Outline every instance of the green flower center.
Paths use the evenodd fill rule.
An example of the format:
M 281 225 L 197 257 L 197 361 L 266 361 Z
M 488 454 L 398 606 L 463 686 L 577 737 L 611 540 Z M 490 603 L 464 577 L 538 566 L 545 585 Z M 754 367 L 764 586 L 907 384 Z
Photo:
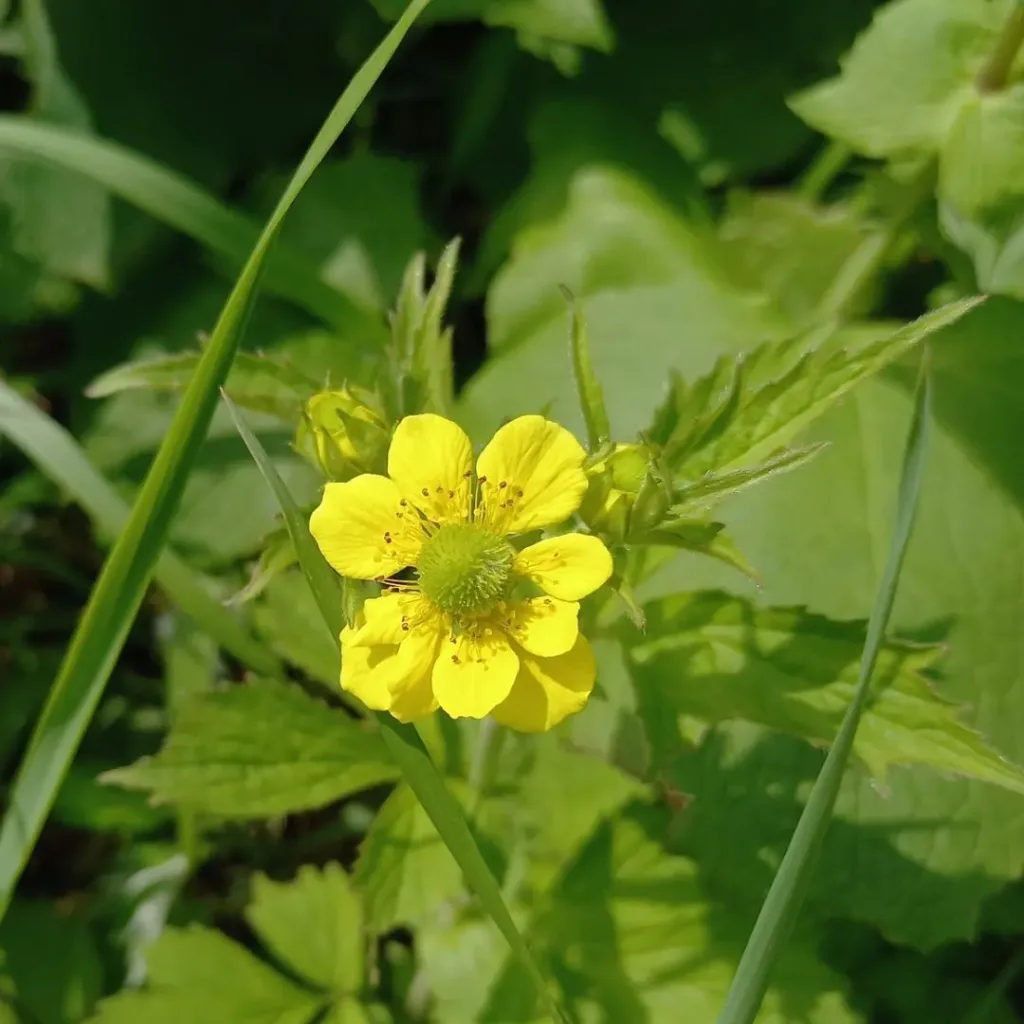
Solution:
M 487 612 L 508 594 L 513 578 L 514 550 L 507 540 L 473 524 L 444 524 L 423 546 L 417 566 L 421 591 L 437 608 L 456 616 Z

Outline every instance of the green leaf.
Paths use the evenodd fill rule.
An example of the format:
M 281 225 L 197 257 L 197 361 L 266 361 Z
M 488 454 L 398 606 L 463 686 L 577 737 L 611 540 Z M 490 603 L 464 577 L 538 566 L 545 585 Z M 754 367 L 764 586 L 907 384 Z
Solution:
M 611 1020 L 685 1020 L 694 1024 L 712 1024 L 742 945 L 745 921 L 710 901 L 700 885 L 697 863 L 663 850 L 664 822 L 649 808 L 633 807 L 599 829 L 554 892 L 544 934 L 554 954 L 577 975 L 575 1006 L 579 1014 Z M 759 1019 L 764 1024 L 779 1024 L 793 1020 L 796 1005 L 801 1020 L 832 1024 L 858 1020 L 843 997 L 840 981 L 812 953 L 808 942 L 786 950 Z
M 719 236 L 725 245 L 726 255 L 751 284 L 771 295 L 796 329 L 810 326 L 822 300 L 847 261 L 865 238 L 867 226 L 862 214 L 854 207 L 840 204 L 820 208 L 796 195 L 788 193 L 737 193 L 730 196 L 726 214 L 719 228 Z
M 282 573 L 295 566 L 297 558 L 290 536 L 284 526 L 273 529 L 264 539 L 262 551 L 246 585 L 230 598 L 228 605 L 237 606 L 249 602 L 264 592 L 267 586 Z
M 895 518 L 884 569 L 868 623 L 856 687 L 824 764 L 814 784 L 802 815 L 764 902 L 736 972 L 720 1018 L 721 1024 L 752 1024 L 759 1011 L 772 973 L 801 907 L 834 810 L 848 762 L 867 708 L 879 705 L 872 695 L 872 681 L 878 666 L 917 509 L 926 457 L 931 414 L 931 382 L 927 358 L 923 363 L 900 476 Z
M 965 707 L 964 721 L 1015 762 L 1024 762 L 1024 747 L 1014 726 L 1022 709 L 1017 650 L 1004 625 L 1024 615 L 1018 568 L 1024 553 L 1024 522 L 1019 509 L 975 454 L 982 446 L 1007 475 L 1020 460 L 997 424 L 1012 422 L 1013 395 L 1023 386 L 1021 361 L 1000 356 L 1015 333 L 1005 328 L 1006 334 L 968 334 L 974 345 L 936 343 L 946 368 L 936 379 L 936 410 L 947 407 L 934 432 L 934 449 L 893 622 L 900 633 L 947 643 L 937 691 Z M 1021 871 L 1024 830 L 1019 796 L 988 785 L 939 777 L 928 770 L 893 770 L 882 793 L 863 775 L 846 779 L 837 812 L 844 828 L 827 837 L 816 905 L 827 916 L 851 916 L 881 930 L 891 941 L 925 948 L 976 935 L 979 902 Z M 811 437 L 830 441 L 830 450 L 800 471 L 736 498 L 724 517 L 739 544 L 758 566 L 766 585 L 758 599 L 777 605 L 803 603 L 834 619 L 851 619 L 868 603 L 881 567 L 880 537 L 891 514 L 889 499 L 899 475 L 892 439 L 906 422 L 909 402 L 892 383 L 869 382 L 823 420 Z M 719 769 L 732 797 L 715 811 L 729 820 L 702 820 L 702 836 L 731 835 L 748 850 L 782 849 L 800 811 L 797 799 L 821 761 L 813 753 L 779 737 Z M 720 892 L 759 887 L 753 897 L 759 902 L 768 879 L 762 866 L 717 844 L 700 858 L 717 873 Z M 709 562 L 664 570 L 658 582 L 660 589 L 731 585 Z M 725 798 L 709 776 L 700 787 L 682 778 L 680 788 L 700 795 L 694 806 L 706 807 Z M 778 794 L 769 807 L 757 802 L 767 790 Z M 972 425 L 970 443 L 953 423 Z M 972 315 L 989 324 L 988 305 Z
M 364 982 L 364 937 L 362 931 L 362 909 L 351 888 L 347 875 L 339 865 L 329 862 L 321 869 L 306 865 L 300 868 L 295 880 L 289 883 L 275 882 L 262 875 L 254 876 L 252 901 L 246 910 L 246 917 L 269 950 L 295 973 L 330 993 L 341 994 L 359 992 Z
M 1024 83 L 1018 83 L 997 93 L 973 94 L 963 103 L 952 126 L 941 155 L 940 164 L 939 197 L 950 203 L 961 215 L 970 216 L 997 209 L 1003 204 L 1020 198 L 1022 176 L 1024 172 Z
M 0 198 L 12 211 L 14 250 L 42 265 L 46 271 L 102 290 L 109 286 L 109 254 L 111 239 L 111 203 L 106 191 L 78 175 L 73 168 L 63 169 L 15 162 L 6 164 L 0 176 Z M 21 6 L 21 30 L 24 43 L 24 69 L 32 85 L 31 118 L 39 122 L 89 131 L 93 118 L 61 65 L 57 45 L 43 0 L 29 0 Z
M 694 552 L 720 561 L 731 566 L 755 581 L 760 579 L 733 542 L 724 532 L 724 524 L 704 519 L 682 517 L 666 519 L 655 528 L 638 535 L 635 542 Z M 646 613 L 642 613 L 641 618 L 646 624 Z
M 555 337 L 562 331 L 563 301 L 553 283 L 563 283 L 588 310 L 588 321 L 594 326 L 603 319 L 604 310 L 590 302 L 591 297 L 606 291 L 618 292 L 672 285 L 675 299 L 704 321 L 704 332 L 752 332 L 762 312 L 720 266 L 715 244 L 638 180 L 620 171 L 598 165 L 582 167 L 570 177 L 564 208 L 555 216 L 525 228 L 515 238 L 513 255 L 495 279 L 487 299 L 489 339 L 496 350 L 509 348 L 540 336 Z M 630 334 L 623 323 L 619 339 Z
M 226 391 L 239 406 L 275 416 L 293 425 L 299 420 L 305 400 L 323 383 L 308 376 L 288 362 L 270 356 L 240 352 L 235 357 L 224 386 Z M 201 352 L 188 352 L 146 359 L 117 366 L 103 373 L 88 386 L 85 393 L 90 398 L 103 398 L 126 390 L 143 389 L 159 391 L 180 392 L 186 388 L 201 358 Z
M 123 530 L 130 513 L 129 507 L 89 461 L 73 437 L 60 425 L 0 380 L 0 433 L 10 439 L 91 516 L 101 533 L 113 539 Z M 202 580 L 171 552 L 165 550 L 160 554 L 154 573 L 155 581 L 185 613 L 246 665 L 262 673 L 277 675 L 282 671 L 279 662 L 269 650 L 245 629 L 238 619 L 209 594 Z
M 117 145 L 78 132 L 41 125 L 19 117 L 0 114 L 0 150 L 81 173 L 127 201 L 227 258 L 235 268 L 243 265 L 258 236 L 257 225 L 222 204 L 187 179 L 146 158 Z M 266 289 L 313 313 L 338 330 L 362 335 L 369 341 L 384 342 L 384 331 L 376 318 L 321 280 L 314 264 L 286 249 L 278 249 L 267 270 Z
M 57 913 L 51 905 L 42 902 L 14 901 L 0 929 L 0 960 L 2 971 L 12 979 L 17 989 L 18 1003 L 25 1009 L 25 1016 L 38 1024 L 77 1024 L 89 1014 L 102 990 L 102 965 L 95 941 L 81 918 Z
M 861 623 L 834 622 L 799 609 L 755 609 L 745 601 L 719 593 L 704 592 L 668 598 L 645 607 L 651 639 L 633 649 L 638 690 L 655 714 L 669 710 L 711 722 L 744 719 L 826 743 L 832 739 L 855 690 L 858 656 L 865 637 Z M 994 751 L 977 733 L 960 722 L 957 709 L 933 690 L 924 673 L 935 666 L 941 648 L 890 641 L 880 650 L 870 705 L 866 708 L 853 749 L 875 777 L 883 780 L 892 764 L 924 764 L 945 773 L 962 774 L 1024 793 L 1024 773 Z
M 451 329 L 444 329 L 443 320 L 453 287 L 460 249 L 460 242 L 457 237 L 447 244 L 438 261 L 432 286 L 424 295 L 423 286 L 424 262 L 421 255 L 414 257 L 407 268 L 393 324 L 395 343 L 404 363 L 403 372 L 409 374 L 420 390 L 421 400 L 406 396 L 403 407 L 433 410 L 444 415 L 450 415 L 454 392 Z
M 139 608 L 167 535 L 177 501 L 215 409 L 218 388 L 225 379 L 254 303 L 265 261 L 290 206 L 360 105 L 427 0 L 413 0 L 407 12 L 354 76 L 314 139 L 263 230 L 227 300 L 172 425 L 152 465 L 129 520 L 112 551 L 91 594 L 15 780 L 0 831 L 0 913 L 5 908 L 93 712 Z
M 678 471 L 681 478 L 694 480 L 709 472 L 730 472 L 771 458 L 861 382 L 903 356 L 930 335 L 952 324 L 984 300 L 979 297 L 949 304 L 899 329 L 850 350 L 821 346 L 793 361 L 803 341 L 780 346 L 765 345 L 742 360 L 743 380 L 751 385 L 741 388 L 738 399 L 730 392 L 721 400 L 732 408 L 710 442 L 685 453 Z
M 559 1021 L 564 1019 L 550 992 L 544 976 L 509 912 L 497 883 L 475 840 L 459 805 L 438 771 L 417 731 L 410 726 L 399 723 L 388 714 L 378 712 L 375 716 L 381 728 L 384 741 L 403 778 L 426 812 L 485 909 L 508 943 L 553 1019 Z M 339 636 L 342 619 L 341 598 L 335 577 L 310 535 L 308 525 L 256 439 L 236 410 L 232 409 L 239 429 L 253 456 L 278 499 L 302 569 L 328 630 L 335 636 Z
M 186 929 L 168 928 L 149 951 L 149 986 L 143 991 L 125 991 L 102 1002 L 92 1024 L 171 1024 L 185 1020 L 231 1022 L 250 1022 L 254 1024 L 312 1024 L 315 1012 L 323 1007 L 324 998 L 290 981 L 217 931 L 194 925 Z
M 464 891 L 461 870 L 411 789 L 400 785 L 393 791 L 377 813 L 362 845 L 354 874 L 355 882 L 364 900 L 368 926 L 374 933 L 381 934 L 398 925 L 417 925 L 429 922 L 445 904 L 458 902 Z
M 898 0 L 879 10 L 872 25 L 862 34 L 842 64 L 841 75 L 799 94 L 790 103 L 798 115 L 818 130 L 874 158 L 935 153 L 941 149 L 962 106 L 974 94 L 974 78 L 1015 0 Z
M 611 434 L 608 416 L 600 383 L 595 373 L 591 359 L 585 325 L 578 307 L 571 293 L 566 290 L 565 296 L 570 308 L 570 346 L 571 362 L 580 408 L 587 428 L 588 448 L 594 453 L 602 443 L 610 440 Z
M 295 252 L 300 252 L 321 268 L 321 279 L 366 309 L 386 311 L 398 290 L 409 253 L 424 248 L 431 240 L 419 205 L 419 171 L 414 164 L 365 152 L 356 152 L 342 160 L 326 160 L 299 199 L 282 230 L 281 241 Z M 270 175 L 259 183 L 252 204 L 261 215 L 268 215 L 287 179 L 281 175 Z
M 151 792 L 152 798 L 231 818 L 263 817 L 324 806 L 346 795 L 394 779 L 396 772 L 380 739 L 365 724 L 306 695 L 297 685 L 268 680 L 258 680 L 180 701 L 166 744 L 158 754 L 104 774 L 104 781 Z
M 825 444 L 814 444 L 785 449 L 766 461 L 750 467 L 723 472 L 711 472 L 692 482 L 682 484 L 673 490 L 673 504 L 669 511 L 677 515 L 691 514 L 696 509 L 705 508 L 727 496 L 779 473 L 788 471 L 802 465 L 825 448 Z
M 340 661 L 337 642 L 324 628 L 318 607 L 302 574 L 295 571 L 287 571 L 275 577 L 252 607 L 253 620 L 257 629 L 277 655 L 306 672 L 312 678 L 337 693 L 340 676 Z

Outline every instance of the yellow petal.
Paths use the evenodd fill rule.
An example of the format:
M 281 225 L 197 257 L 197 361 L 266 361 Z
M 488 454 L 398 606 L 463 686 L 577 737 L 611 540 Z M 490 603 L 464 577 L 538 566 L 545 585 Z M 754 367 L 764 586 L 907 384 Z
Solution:
M 481 454 L 477 464 L 483 517 L 497 532 L 521 533 L 563 521 L 578 508 L 587 487 L 587 480 L 582 468 L 586 453 L 574 436 L 562 427 L 537 414 L 517 418 L 499 429 Z
M 369 646 L 380 644 L 398 644 L 406 640 L 412 631 L 421 627 L 428 626 L 436 632 L 441 629 L 437 614 L 432 605 L 417 592 L 388 592 L 379 597 L 366 600 L 363 605 L 359 623 L 346 642 L 354 645 Z
M 569 652 L 553 658 L 535 658 L 527 654 L 522 656 L 519 672 L 509 695 L 493 712 L 494 719 L 504 725 L 522 732 L 538 732 L 547 731 L 584 706 L 593 688 L 596 676 L 596 663 L 589 645 L 583 636 L 579 635 L 575 645 Z
M 534 581 L 547 593 L 562 600 L 577 601 L 596 590 L 607 581 L 612 572 L 612 558 L 602 541 L 591 535 L 573 533 L 543 540 L 526 548 L 516 555 L 513 567 L 516 573 Z
M 422 686 L 429 688 L 431 672 L 444 633 L 437 628 L 437 622 L 403 634 L 401 644 L 379 643 L 373 646 L 356 642 L 363 636 L 369 635 L 364 605 L 355 628 L 347 627 L 341 633 L 342 653 L 342 686 L 374 710 L 393 710 L 399 702 L 403 709 L 411 709 L 423 703 Z
M 400 721 L 407 722 L 432 713 L 438 705 L 432 690 L 432 671 L 443 637 L 438 631 L 422 627 L 404 640 L 400 650 L 401 671 L 393 676 L 390 682 L 392 697 L 390 713 Z
M 545 658 L 563 654 L 572 648 L 578 636 L 578 603 L 562 601 L 551 597 L 535 597 L 513 604 L 508 610 L 504 623 L 511 637 L 530 654 Z
M 406 632 L 402 630 L 404 610 L 403 606 L 406 595 L 394 593 L 386 593 L 379 597 L 366 600 L 362 608 L 362 614 L 356 626 L 343 642 L 352 646 L 397 645 L 404 639 Z
M 488 628 L 476 634 L 463 633 L 453 643 L 448 640 L 443 641 L 432 675 L 433 692 L 441 707 L 452 717 L 483 718 L 497 705 L 507 697 L 518 672 L 519 660 L 505 635 L 498 630 Z
M 346 631 L 342 631 L 341 687 L 355 696 L 370 709 L 381 711 L 388 710 L 392 701 L 392 695 L 388 685 L 389 668 L 397 661 L 398 647 L 393 645 L 379 645 L 374 647 L 354 646 L 347 642 Z
M 363 474 L 343 483 L 327 483 L 320 503 L 310 517 L 310 530 L 326 560 L 338 573 L 352 578 L 373 579 L 389 576 L 405 566 L 415 563 L 423 540 L 422 529 L 412 519 L 412 513 L 400 507 L 401 496 L 395 483 L 382 475 Z
M 457 424 L 441 416 L 428 413 L 404 417 L 398 424 L 391 443 L 388 458 L 388 473 L 402 491 L 404 497 L 421 509 L 428 518 L 438 523 L 467 521 L 470 509 L 472 462 L 472 448 L 468 437 Z

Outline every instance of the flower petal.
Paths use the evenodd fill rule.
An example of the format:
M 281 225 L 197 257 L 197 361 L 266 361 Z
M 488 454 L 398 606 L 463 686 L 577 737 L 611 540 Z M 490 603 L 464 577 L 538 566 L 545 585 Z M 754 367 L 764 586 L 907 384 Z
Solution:
M 418 592 L 388 592 L 364 602 L 360 622 L 347 641 L 351 645 L 370 646 L 381 644 L 399 644 L 406 640 L 413 630 L 424 627 L 440 632 L 443 628 L 434 607 Z
M 406 498 L 432 520 L 439 523 L 464 522 L 469 518 L 472 476 L 472 447 L 468 437 L 458 425 L 442 416 L 427 413 L 408 416 L 400 420 L 392 439 L 388 457 L 388 472 Z
M 388 710 L 392 702 L 392 694 L 387 684 L 390 671 L 397 661 L 398 647 L 393 645 L 355 646 L 348 642 L 346 635 L 350 628 L 342 631 L 341 684 L 342 688 L 355 696 L 370 709 L 381 711 Z
M 553 597 L 569 601 L 578 601 L 594 591 L 607 581 L 612 572 L 612 558 L 602 541 L 595 536 L 575 533 L 543 540 L 526 548 L 516 555 L 513 567 L 516 573 L 532 580 Z
M 445 642 L 434 666 L 432 678 L 433 692 L 441 707 L 452 717 L 483 718 L 508 696 L 519 669 L 519 659 L 504 634 L 495 629 L 488 628 L 476 634 L 462 633 L 453 643 Z
M 401 496 L 395 483 L 382 475 L 362 474 L 345 483 L 327 483 L 320 503 L 310 517 L 310 530 L 326 560 L 341 575 L 361 579 L 373 579 L 385 577 L 416 561 L 423 539 L 422 529 L 400 507 Z
M 536 597 L 512 604 L 504 621 L 509 633 L 518 644 L 531 654 L 545 658 L 563 654 L 572 648 L 579 634 L 578 623 L 579 603 L 562 601 L 551 597 Z
M 569 431 L 539 415 L 520 416 L 499 429 L 480 455 L 477 465 L 483 516 L 493 529 L 506 533 L 521 533 L 563 521 L 578 508 L 587 487 L 587 480 L 582 467 L 585 457 L 584 449 Z
M 401 721 L 406 722 L 422 717 L 435 711 L 438 705 L 432 689 L 432 671 L 444 635 L 438 631 L 424 628 L 418 630 L 402 642 L 399 657 L 402 663 L 400 674 L 393 675 L 390 683 L 393 699 L 389 709 L 391 714 Z
M 593 688 L 596 676 L 596 663 L 589 644 L 583 636 L 579 635 L 575 644 L 569 652 L 556 657 L 538 659 L 526 654 L 522 657 L 519 672 L 509 695 L 493 712 L 494 719 L 499 723 L 522 732 L 543 732 L 551 729 L 568 716 L 582 709 Z

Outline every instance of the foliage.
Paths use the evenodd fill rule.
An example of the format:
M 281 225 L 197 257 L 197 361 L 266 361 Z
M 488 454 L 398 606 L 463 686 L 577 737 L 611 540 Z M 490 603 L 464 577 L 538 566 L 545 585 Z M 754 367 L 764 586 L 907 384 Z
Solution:
M 0 926 L 0 1022 L 273 1021 L 283 1024 L 717 1020 L 763 902 L 807 807 L 821 845 L 792 934 L 768 933 L 775 965 L 743 1009 L 772 1024 L 1015 1021 L 1024 1010 L 1022 673 L 1024 510 L 1024 8 L 1014 0 L 856 0 L 659 7 L 618 0 L 431 0 L 372 89 L 363 65 L 407 8 L 396 0 L 302 0 L 279 10 L 242 4 L 27 0 L 0 8 L 0 701 L 0 892 L 25 867 Z M 580 621 L 598 660 L 597 690 L 584 710 L 542 736 L 437 714 L 404 727 L 340 690 L 337 633 L 378 590 L 329 573 L 305 527 L 325 481 L 385 470 L 388 436 L 401 417 L 425 410 L 459 420 L 478 447 L 508 418 L 538 411 L 568 426 L 586 447 L 587 492 L 573 527 L 599 535 L 614 555 L 610 586 L 582 602 Z M 900 505 L 901 456 L 923 364 L 934 406 L 915 524 L 844 772 L 831 768 L 832 823 L 811 791 L 855 697 L 871 612 Z M 346 81 L 366 100 L 328 123 L 308 187 L 291 174 Z M 295 204 L 282 224 L 271 216 L 284 189 Z M 265 268 L 247 261 L 277 230 Z

